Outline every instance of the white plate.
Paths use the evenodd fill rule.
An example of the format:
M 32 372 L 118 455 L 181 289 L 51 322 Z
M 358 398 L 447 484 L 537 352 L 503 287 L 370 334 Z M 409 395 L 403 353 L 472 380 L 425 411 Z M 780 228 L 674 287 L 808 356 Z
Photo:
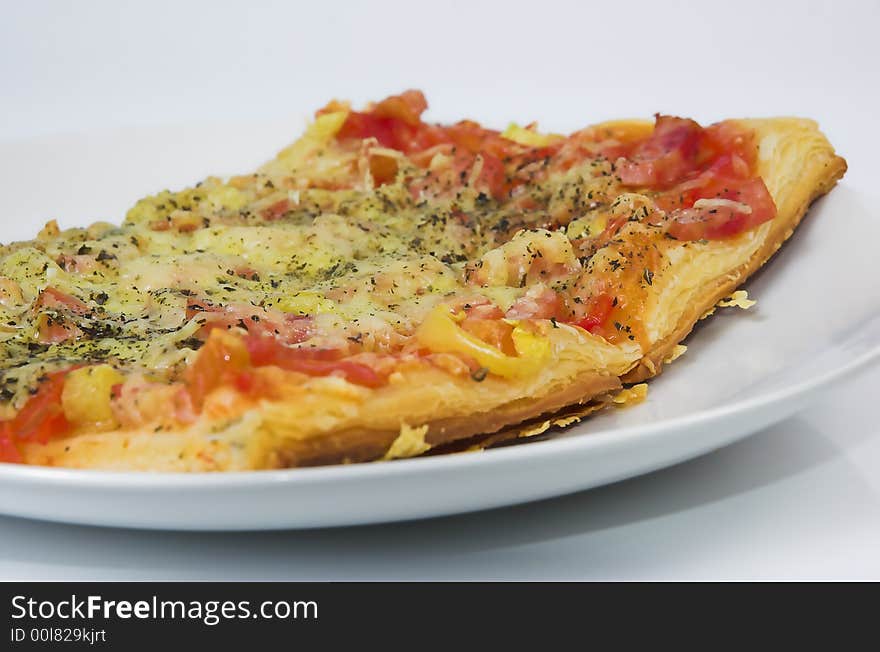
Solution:
M 0 465 L 0 513 L 67 522 L 160 529 L 224 530 L 302 528 L 413 519 L 490 508 L 554 496 L 611 482 L 680 462 L 740 439 L 790 415 L 831 384 L 842 382 L 860 367 L 880 357 L 880 268 L 874 251 L 880 238 L 880 222 L 868 211 L 869 201 L 844 185 L 819 202 L 789 244 L 746 287 L 759 304 L 747 312 L 730 308 L 703 322 L 688 340 L 689 352 L 652 382 L 648 400 L 639 406 L 605 412 L 548 440 L 483 452 L 384 463 L 291 470 L 202 475 L 117 473 Z M 257 128 L 132 131 L 0 145 L 0 188 L 4 201 L 1 242 L 28 236 L 49 216 L 71 226 L 102 218 L 118 220 L 130 200 L 165 185 L 183 185 L 205 171 L 236 171 L 257 163 L 278 145 L 275 124 Z

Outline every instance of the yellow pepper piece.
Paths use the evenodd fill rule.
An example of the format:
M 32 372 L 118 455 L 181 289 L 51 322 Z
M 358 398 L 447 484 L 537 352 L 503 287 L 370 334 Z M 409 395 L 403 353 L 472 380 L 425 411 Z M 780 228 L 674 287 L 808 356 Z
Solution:
M 307 155 L 331 140 L 342 127 L 349 113 L 346 109 L 323 114 L 317 117 L 307 128 L 303 136 L 283 150 L 277 156 L 275 161 L 285 166 L 295 167 L 302 162 Z
M 62 406 L 67 420 L 75 425 L 94 424 L 113 425 L 115 421 L 110 402 L 112 386 L 123 381 L 123 376 L 110 365 L 104 364 L 75 369 L 66 376 L 61 398 Z
M 543 147 L 551 145 L 563 139 L 563 136 L 556 134 L 541 134 L 531 129 L 521 127 L 515 123 L 511 123 L 501 135 L 502 137 L 522 145 L 530 147 Z
M 500 350 L 459 327 L 447 306 L 441 305 L 433 309 L 416 331 L 416 337 L 420 344 L 434 352 L 443 353 L 457 353 L 469 356 L 491 373 L 504 377 L 512 377 L 532 374 L 541 367 L 550 355 L 551 346 L 548 338 L 532 333 L 516 324 L 511 335 L 518 354 L 517 356 L 508 356 Z
M 307 128 L 306 136 L 322 140 L 328 140 L 338 133 L 349 114 L 349 111 L 342 110 L 323 114 L 317 117 L 311 125 Z
M 536 334 L 516 325 L 513 330 L 511 335 L 517 352 L 520 364 L 526 366 L 529 372 L 537 371 L 551 355 L 551 344 L 549 338 Z

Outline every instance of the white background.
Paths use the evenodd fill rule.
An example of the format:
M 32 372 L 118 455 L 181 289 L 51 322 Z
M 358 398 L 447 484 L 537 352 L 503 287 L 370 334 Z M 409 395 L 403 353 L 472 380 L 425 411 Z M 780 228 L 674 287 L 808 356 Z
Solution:
M 52 193 L 51 216 L 74 222 L 101 217 L 113 220 L 131 199 L 166 185 L 183 184 L 210 173 L 246 169 L 295 136 L 302 116 L 335 96 L 361 102 L 414 86 L 426 90 L 434 120 L 491 119 L 496 125 L 539 118 L 543 127 L 561 131 L 606 118 L 670 112 L 710 121 L 724 117 L 794 114 L 816 118 L 851 167 L 843 184 L 879 198 L 876 119 L 880 98 L 880 2 L 643 2 L 543 2 L 326 3 L 47 2 L 5 3 L 0 31 L 0 141 L 50 142 L 60 134 L 100 130 L 105 140 L 119 127 L 141 127 L 146 148 L 155 127 L 206 122 L 221 135 L 225 124 L 265 122 L 292 125 L 288 138 L 254 143 L 255 161 L 224 159 L 222 139 L 211 152 L 187 152 L 185 135 L 151 176 L 113 190 L 112 215 L 88 214 L 95 193 L 105 192 L 94 179 L 78 179 L 76 160 L 67 162 L 68 174 L 40 178 L 21 192 Z M 864 372 L 856 383 L 837 388 L 804 413 L 745 441 L 689 463 L 620 484 L 537 504 L 427 522 L 324 531 L 226 535 L 149 533 L 63 526 L 0 518 L 0 578 L 106 578 L 305 579 L 480 578 L 545 579 L 880 578 L 880 428 L 876 414 L 880 369 Z M 23 216 L 0 215 L 4 240 L 18 233 Z M 120 167 L 139 152 L 119 152 Z M 16 163 L 0 160 L 0 172 Z

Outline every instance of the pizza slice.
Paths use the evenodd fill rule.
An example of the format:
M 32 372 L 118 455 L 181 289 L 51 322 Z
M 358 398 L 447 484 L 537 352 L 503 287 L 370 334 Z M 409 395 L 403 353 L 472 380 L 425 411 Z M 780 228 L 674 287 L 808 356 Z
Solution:
M 481 446 L 571 423 L 603 405 L 644 396 L 642 382 L 658 373 L 696 323 L 767 260 L 792 233 L 814 199 L 832 189 L 847 167 L 812 121 L 799 119 L 728 120 L 704 127 L 691 120 L 659 115 L 652 121 L 611 121 L 565 135 L 539 133 L 534 124 L 495 131 L 468 120 L 441 126 L 421 119 L 427 103 L 418 91 L 408 91 L 357 111 L 337 101 L 319 110 L 303 136 L 256 172 L 147 197 L 134 205 L 121 225 L 101 223 L 61 232 L 52 221 L 32 240 L 0 248 L 0 460 L 42 465 L 111 469 L 182 471 L 244 470 L 383 460 Z

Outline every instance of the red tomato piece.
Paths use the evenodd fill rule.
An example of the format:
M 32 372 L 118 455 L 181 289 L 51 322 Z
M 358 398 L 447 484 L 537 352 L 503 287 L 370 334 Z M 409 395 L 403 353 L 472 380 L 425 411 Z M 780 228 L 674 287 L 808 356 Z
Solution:
M 428 107 L 424 97 L 419 91 L 407 91 L 400 95 L 390 97 L 380 102 L 367 112 L 350 111 L 336 137 L 340 141 L 355 139 L 375 138 L 380 145 L 409 154 L 427 149 L 442 142 L 446 142 L 441 129 L 421 122 L 420 115 Z
M 89 307 L 82 301 L 77 298 L 62 292 L 52 287 L 46 287 L 40 294 L 34 305 L 35 309 L 44 309 L 61 310 L 81 315 L 89 313 Z
M 234 383 L 236 376 L 250 367 L 250 358 L 247 348 L 238 336 L 220 331 L 213 331 L 193 362 L 184 371 L 183 377 L 193 404 L 199 409 L 205 399 L 212 391 L 221 386 Z
M 312 318 L 305 315 L 283 314 L 276 312 L 271 313 L 264 309 L 250 305 L 216 305 L 197 298 L 189 298 L 187 308 L 187 319 L 191 319 L 200 313 L 208 313 L 206 321 L 199 334 L 203 336 L 217 328 L 229 329 L 240 328 L 250 333 L 275 335 L 288 343 L 297 343 L 307 340 L 311 335 Z
M 350 382 L 369 387 L 377 387 L 385 384 L 386 379 L 367 365 L 342 358 L 343 352 L 335 349 L 322 349 L 292 348 L 283 344 L 272 336 L 250 335 L 245 338 L 245 344 L 250 354 L 251 361 L 254 367 L 271 365 L 312 376 L 324 376 L 337 373 Z
M 461 307 L 465 312 L 468 319 L 500 319 L 504 317 L 504 313 L 499 307 L 485 299 L 481 298 L 478 301 L 470 302 Z
M 687 174 L 694 171 L 698 163 L 698 156 L 704 140 L 704 130 L 693 120 L 657 115 L 654 131 L 648 138 L 638 143 L 624 161 L 618 161 L 616 172 L 625 185 L 656 188 L 668 187 L 684 179 Z
M 592 333 L 599 331 L 607 321 L 614 306 L 614 300 L 612 296 L 604 292 L 594 296 L 590 300 L 586 316 L 579 320 L 574 322 L 574 324 Z
M 7 422 L 0 422 L 0 462 L 13 463 L 22 463 L 24 460 L 19 450 L 14 441 L 13 434 Z
M 262 210 L 260 214 L 265 220 L 272 221 L 282 218 L 290 209 L 290 203 L 288 199 L 284 198 L 270 205 Z
M 51 287 L 47 287 L 40 294 L 34 304 L 35 313 L 46 310 L 62 314 L 44 314 L 39 316 L 38 321 L 39 341 L 46 344 L 59 343 L 80 336 L 81 332 L 74 321 L 65 317 L 64 315 L 84 315 L 90 312 L 89 306 L 79 299 Z
M 704 206 L 687 208 L 673 211 L 670 215 L 672 221 L 668 232 L 670 236 L 680 240 L 721 239 L 732 237 L 772 219 L 776 216 L 776 206 L 761 178 L 743 180 L 727 179 L 714 179 L 698 190 L 697 195 L 688 203 L 692 204 L 700 199 L 718 199 L 729 200 L 749 207 L 750 211 L 738 210 L 736 206 Z
M 32 442 L 47 443 L 51 438 L 64 434 L 71 426 L 65 417 L 61 403 L 61 396 L 66 375 L 76 367 L 73 367 L 64 371 L 51 373 L 42 381 L 35 394 L 27 401 L 13 418 L 0 422 L 0 461 L 13 462 L 21 462 L 21 456 L 17 446 L 18 442 Z
M 501 199 L 509 192 L 509 186 L 507 182 L 505 169 L 499 158 L 487 152 L 480 154 L 482 161 L 482 168 L 475 184 L 478 190 L 485 190 L 493 197 L 497 199 Z
M 413 126 L 418 125 L 421 121 L 420 115 L 427 109 L 428 104 L 422 92 L 417 90 L 407 90 L 401 94 L 388 97 L 374 106 L 371 112 L 374 116 L 396 119 Z
M 514 302 L 507 312 L 506 317 L 513 319 L 545 319 L 558 318 L 561 306 L 559 294 L 553 288 L 536 286 Z
M 38 341 L 44 344 L 54 344 L 64 342 L 69 339 L 79 337 L 82 333 L 76 325 L 66 320 L 60 320 L 57 318 L 44 315 L 40 318 L 38 326 Z
M 754 140 L 754 134 L 732 121 L 726 121 L 709 126 L 704 130 L 705 140 L 704 144 L 706 148 L 712 151 L 714 156 L 722 158 L 726 156 L 741 160 L 745 165 L 745 171 L 741 168 L 737 176 L 747 177 L 754 166 L 757 156 L 757 147 Z

